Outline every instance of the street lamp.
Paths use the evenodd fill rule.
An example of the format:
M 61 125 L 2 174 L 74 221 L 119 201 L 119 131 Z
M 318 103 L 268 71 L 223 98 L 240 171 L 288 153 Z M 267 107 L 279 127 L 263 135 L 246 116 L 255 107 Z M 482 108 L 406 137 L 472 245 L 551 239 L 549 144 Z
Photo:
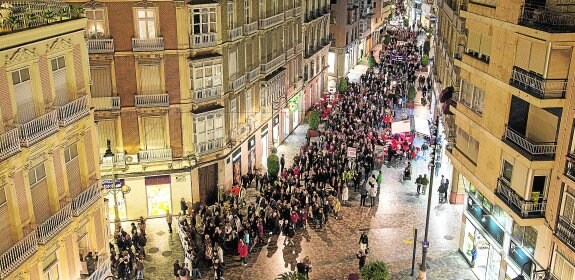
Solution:
M 120 226 L 119 208 L 118 203 L 117 196 L 120 191 L 123 195 L 129 193 L 131 190 L 129 186 L 123 185 L 119 188 L 117 188 L 117 183 L 115 171 L 115 164 L 116 166 L 115 158 L 115 154 L 111 150 L 111 142 L 108 138 L 107 143 L 107 148 L 103 157 L 103 162 L 111 163 L 112 169 L 111 167 L 112 177 L 112 187 L 107 192 L 112 192 L 114 200 L 114 211 L 115 217 L 114 221 L 117 228 Z
M 431 205 L 432 197 L 432 189 L 433 185 L 435 164 L 436 154 L 436 150 L 437 142 L 432 147 L 431 157 L 430 180 L 428 192 L 428 197 L 425 228 L 424 239 L 422 249 L 422 260 L 418 277 L 418 280 L 425 280 L 426 278 L 427 267 L 426 262 L 427 253 L 429 245 L 428 238 L 428 234 L 430 214 Z M 433 128 L 434 130 L 432 137 L 432 141 L 437 141 L 439 128 L 439 117 L 436 116 Z
M 512 279 L 513 280 L 525 280 L 525 276 L 524 278 L 523 273 L 527 264 L 532 264 L 534 263 L 530 260 L 528 260 L 528 261 L 524 263 L 521 267 L 521 270 L 518 276 Z

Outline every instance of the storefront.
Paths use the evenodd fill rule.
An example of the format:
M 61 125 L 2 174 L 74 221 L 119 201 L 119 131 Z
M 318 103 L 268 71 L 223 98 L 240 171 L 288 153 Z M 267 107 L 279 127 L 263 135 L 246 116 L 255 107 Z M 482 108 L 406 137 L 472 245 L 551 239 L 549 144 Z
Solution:
M 273 119 L 272 137 L 273 137 L 273 144 L 276 148 L 279 144 L 279 115 L 276 115 Z
M 147 213 L 148 217 L 152 217 L 163 216 L 166 214 L 166 210 L 172 212 L 171 193 L 171 189 L 170 185 L 171 181 L 171 177 L 168 175 L 165 176 L 147 177 L 146 176 L 145 181 L 147 201 Z
M 240 146 L 232 155 L 232 169 L 233 179 L 232 183 L 241 183 L 241 175 L 242 177 L 241 170 L 241 148 Z
M 293 116 L 293 122 L 292 126 L 294 130 L 299 124 L 300 118 L 299 119 L 300 110 L 299 112 L 300 104 L 300 97 L 301 93 L 298 93 L 292 97 L 288 102 L 288 106 L 289 112 L 291 112 Z
M 262 166 L 267 166 L 267 160 L 269 149 L 268 127 L 268 125 L 267 124 L 260 130 L 261 140 L 261 150 L 262 148 L 261 157 L 261 162 Z
M 284 115 L 283 126 L 283 139 L 287 138 L 290 133 L 290 126 L 291 122 L 290 119 L 290 115 L 289 108 L 288 110 L 287 108 L 282 111 Z
M 250 137 L 248 141 L 248 172 L 250 171 L 254 174 L 255 174 L 256 164 L 256 147 L 255 142 L 256 144 L 255 134 L 254 136 Z
M 126 200 L 123 194 L 119 189 L 126 184 L 124 179 L 116 179 L 116 185 L 114 190 L 113 188 L 112 179 L 102 179 L 102 186 L 104 190 L 104 197 L 108 202 L 108 206 L 109 220 L 114 222 L 115 218 L 115 202 L 117 199 L 118 208 L 118 212 L 120 220 L 127 220 L 127 211 Z M 113 197 L 115 192 L 115 198 Z

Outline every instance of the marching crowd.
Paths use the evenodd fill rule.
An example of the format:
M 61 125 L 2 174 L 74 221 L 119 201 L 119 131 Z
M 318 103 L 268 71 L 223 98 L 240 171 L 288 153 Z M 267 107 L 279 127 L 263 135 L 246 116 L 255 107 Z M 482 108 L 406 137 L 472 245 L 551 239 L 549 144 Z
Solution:
M 194 207 L 182 198 L 176 229 L 182 240 L 186 257 L 183 263 L 175 261 L 173 272 L 174 278 L 184 280 L 203 277 L 199 268 L 210 267 L 215 279 L 223 279 L 226 262 L 225 255 L 232 256 L 243 265 L 247 265 L 251 251 L 262 245 L 273 246 L 270 240 L 283 235 L 283 245 L 293 246 L 298 231 L 310 227 L 320 231 L 339 217 L 342 204 L 347 204 L 351 189 L 361 194 L 360 206 L 366 206 L 369 197 L 370 206 L 374 206 L 384 175 L 380 172 L 372 172 L 377 165 L 393 161 L 411 159 L 421 152 L 421 147 L 414 147 L 412 135 L 392 134 L 391 123 L 405 112 L 408 87 L 418 82 L 420 86 L 430 87 L 430 82 L 417 76 L 415 72 L 419 69 L 418 48 L 416 44 L 417 33 L 404 29 L 392 32 L 391 44 L 379 56 L 378 73 L 371 71 L 361 76 L 359 83 L 350 83 L 346 91 L 337 95 L 331 102 L 324 101 L 313 109 L 325 113 L 318 137 L 307 137 L 307 143 L 302 147 L 290 166 L 286 166 L 285 155 L 281 157 L 279 174 L 253 174 L 251 170 L 238 182 L 234 182 L 230 193 L 211 206 L 201 205 Z M 129 234 L 121 228 L 116 232 L 116 246 L 111 245 L 114 272 L 121 279 L 126 279 L 135 274 L 137 279 L 143 279 L 143 264 L 146 242 L 145 221 L 142 217 L 137 225 L 133 223 Z M 361 268 L 369 251 L 367 234 L 363 233 L 359 240 L 360 246 L 357 256 Z M 297 261 L 297 271 L 307 276 L 313 267 L 309 256 Z M 254 202 L 247 202 L 245 198 L 245 188 L 254 187 L 259 191 Z M 384 146 L 387 156 L 376 154 L 376 146 Z M 172 233 L 172 214 L 167 213 L 166 220 Z M 355 148 L 355 156 L 349 156 L 348 148 Z M 409 163 L 406 171 L 411 177 L 411 168 Z M 423 181 L 418 179 L 418 186 Z

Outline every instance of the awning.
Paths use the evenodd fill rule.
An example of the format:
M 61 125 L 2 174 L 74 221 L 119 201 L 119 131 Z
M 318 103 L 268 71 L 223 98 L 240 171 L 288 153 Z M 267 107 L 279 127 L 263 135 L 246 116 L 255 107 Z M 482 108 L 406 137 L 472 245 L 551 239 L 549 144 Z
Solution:
M 430 130 L 428 120 L 423 118 L 413 117 L 409 119 L 411 119 L 411 131 L 422 136 L 430 136 Z
M 407 133 L 411 132 L 411 121 L 409 120 L 402 120 L 404 121 L 400 121 L 394 122 L 392 124 L 392 134 Z

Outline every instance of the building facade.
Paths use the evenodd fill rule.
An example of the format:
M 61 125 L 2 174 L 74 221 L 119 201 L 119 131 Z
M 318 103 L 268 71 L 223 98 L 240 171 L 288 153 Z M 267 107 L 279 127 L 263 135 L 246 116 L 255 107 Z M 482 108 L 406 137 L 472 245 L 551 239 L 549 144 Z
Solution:
M 463 203 L 464 210 L 460 240 L 460 253 L 471 263 L 473 249 L 477 250 L 474 271 L 479 279 L 511 279 L 522 273 L 529 279 L 574 279 L 575 253 L 574 249 L 573 190 L 570 174 L 573 127 L 573 114 L 570 102 L 573 98 L 573 46 L 575 42 L 575 29 L 572 6 L 564 5 L 567 1 L 509 1 L 474 0 L 470 1 L 440 1 L 438 50 L 436 57 L 437 78 L 441 83 L 441 87 L 454 86 L 456 92 L 449 99 L 450 108 L 443 107 L 445 129 L 450 145 L 447 154 L 453 165 L 451 201 Z M 445 109 L 454 114 L 448 116 Z
M 130 192 L 115 197 L 111 193 L 107 196 L 111 214 L 117 200 L 120 220 L 164 215 L 166 210 L 176 213 L 180 211 L 179 202 L 182 197 L 194 203 L 212 203 L 247 171 L 265 169 L 266 161 L 272 147 L 279 144 L 302 121 L 304 112 L 309 106 L 303 93 L 303 1 L 281 0 L 209 1 L 69 1 L 85 9 L 87 20 L 86 36 L 90 55 L 90 70 L 96 122 L 98 127 L 100 164 L 105 187 L 113 183 L 129 186 Z M 115 160 L 106 162 L 103 158 L 109 139 Z
M 0 109 L 2 119 L 0 133 L 0 217 L 0 279 L 76 279 L 87 273 L 83 258 L 90 252 L 106 252 L 108 237 L 106 223 L 107 211 L 102 200 L 97 161 L 97 138 L 90 98 L 88 55 L 83 30 L 87 21 L 81 17 L 81 12 L 61 2 L 39 2 L 5 1 L 0 12 L 4 18 L 11 18 L 10 22 L 4 21 L 0 28 Z M 102 253 L 95 278 L 109 270 L 108 255 Z

